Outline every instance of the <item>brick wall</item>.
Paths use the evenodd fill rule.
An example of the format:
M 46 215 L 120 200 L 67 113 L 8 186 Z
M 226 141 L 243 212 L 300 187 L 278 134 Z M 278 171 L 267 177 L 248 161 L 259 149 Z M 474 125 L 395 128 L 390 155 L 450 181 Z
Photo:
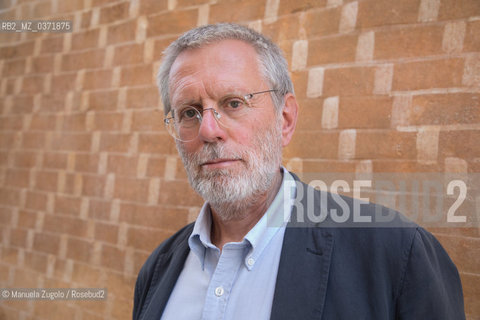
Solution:
M 0 3 L 0 19 L 68 19 L 73 21 L 73 33 L 0 33 L 0 287 L 108 287 L 108 298 L 105 302 L 83 301 L 0 301 L 0 319 L 130 319 L 133 289 L 137 272 L 151 250 L 166 237 L 195 217 L 202 202 L 190 189 L 172 140 L 163 129 L 159 98 L 154 80 L 162 50 L 180 33 L 201 24 L 228 21 L 246 24 L 272 37 L 286 52 L 301 109 L 297 132 L 284 154 L 284 164 L 297 172 L 456 172 L 479 173 L 480 166 L 480 2 L 476 0 L 249 0 L 243 1 L 215 0 L 110 1 L 102 0 L 42 1 L 4 0 Z M 468 319 L 480 319 L 480 228 L 469 228 L 444 228 L 432 229 L 458 266 L 463 281 Z

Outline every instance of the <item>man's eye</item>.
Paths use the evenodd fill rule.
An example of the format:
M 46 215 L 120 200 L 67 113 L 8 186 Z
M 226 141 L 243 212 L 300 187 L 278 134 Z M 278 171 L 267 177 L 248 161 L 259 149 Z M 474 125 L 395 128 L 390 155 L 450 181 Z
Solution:
M 229 102 L 228 100 L 227 106 L 232 109 L 238 109 L 244 106 L 244 102 L 240 100 L 230 100 Z
M 184 110 L 180 113 L 180 120 L 191 120 L 196 118 L 197 114 L 198 113 L 194 110 L 196 109 L 189 108 Z

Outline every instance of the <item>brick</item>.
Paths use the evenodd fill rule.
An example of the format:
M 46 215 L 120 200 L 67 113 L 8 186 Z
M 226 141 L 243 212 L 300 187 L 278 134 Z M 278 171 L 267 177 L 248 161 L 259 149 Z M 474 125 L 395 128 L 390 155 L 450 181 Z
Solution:
M 75 157 L 75 171 L 82 172 L 98 172 L 99 162 L 99 155 L 97 154 L 76 154 Z
M 43 252 L 56 255 L 59 251 L 60 237 L 57 235 L 50 234 L 44 233 L 37 233 L 34 235 L 33 250 Z
M 72 1 L 63 2 L 58 4 L 58 12 L 61 13 L 70 12 L 80 10 L 84 8 L 84 1 L 80 0 L 70 0 Z
M 24 117 L 22 116 L 12 116 L 4 117 L 0 116 L 0 131 L 21 131 L 23 127 Z
M 83 90 L 87 90 L 106 89 L 111 87 L 112 79 L 112 70 L 94 70 L 92 71 L 86 71 L 83 82 Z
M 12 220 L 12 216 L 13 214 L 12 209 L 4 207 L 0 207 L 0 225 L 9 226 Z M 19 224 L 20 227 L 26 228 L 24 227 Z
M 163 113 L 158 109 L 153 110 L 133 112 L 132 131 L 160 131 L 164 130 L 164 124 L 163 120 L 164 118 Z
M 46 55 L 48 56 L 44 56 L 34 57 L 32 60 L 31 68 L 30 72 L 34 74 L 42 74 L 49 73 L 53 70 L 54 66 L 54 60 L 52 55 Z
M 355 35 L 340 35 L 335 37 L 321 38 L 316 40 L 312 40 L 309 42 L 307 66 L 341 62 L 351 62 L 355 61 L 355 57 L 358 37 Z
M 395 159 L 383 159 L 379 160 L 373 160 L 373 172 L 380 173 L 398 173 L 402 174 L 407 173 L 424 173 L 422 172 L 428 173 L 441 172 L 441 167 L 436 163 L 420 163 L 415 160 L 403 160 L 399 161 Z
M 436 25 L 424 25 L 420 26 L 410 26 L 392 30 L 377 31 L 375 34 L 375 48 L 374 55 L 375 59 L 391 59 L 411 57 L 417 57 L 434 55 L 442 53 L 442 49 L 443 27 Z
M 48 2 L 41 2 L 39 3 L 33 3 L 32 6 L 32 17 L 44 17 L 51 16 L 52 12 L 52 4 Z
M 47 207 L 47 196 L 45 193 L 41 193 L 36 191 L 31 191 L 27 192 L 25 204 L 25 208 L 28 209 L 39 211 L 45 211 Z
M 88 263 L 90 261 L 93 250 L 93 244 L 91 241 L 79 240 L 81 239 L 68 238 L 67 245 L 66 258 Z
M 167 2 L 165 1 L 141 1 L 139 4 L 139 14 L 142 15 L 151 15 L 156 13 L 159 12 L 167 10 Z M 181 7 L 182 5 L 177 0 L 177 4 Z
M 210 6 L 209 23 L 221 22 L 230 21 L 249 21 L 263 18 L 265 13 L 265 2 L 261 1 L 247 0 L 241 3 L 235 1 L 229 0 L 224 0 L 214 4 Z
M 54 135 L 52 141 L 52 150 L 71 151 L 86 151 L 90 150 L 91 144 L 91 137 L 89 134 L 77 133 L 64 133 L 60 135 Z
M 131 20 L 126 22 L 118 24 L 113 25 L 108 27 L 107 36 L 107 44 L 113 44 L 117 43 L 134 41 L 135 40 L 137 24 L 136 20 Z
M 24 188 L 28 188 L 30 183 L 30 172 L 29 170 L 21 169 L 9 169 L 6 172 L 5 184 L 12 187 Z
M 0 149 L 4 149 L 9 150 L 13 148 L 15 141 L 15 135 L 12 133 L 2 133 L 4 134 L 0 135 Z
M 360 96 L 348 97 L 349 96 L 340 98 L 339 108 L 338 125 L 339 128 L 390 128 L 390 119 L 393 100 L 391 97 L 383 96 L 366 96 L 364 97 Z
M 136 85 L 148 85 L 153 83 L 153 74 L 152 65 L 145 65 L 135 65 L 124 67 L 121 72 L 121 76 L 120 83 L 121 86 Z
M 130 145 L 131 135 L 127 134 L 106 133 L 102 133 L 100 141 L 100 148 L 102 151 L 121 152 L 128 152 Z
M 88 175 L 83 175 L 82 178 L 83 178 L 82 191 L 82 195 L 97 197 L 103 197 L 105 192 L 106 184 L 106 177 L 104 176 Z
M 127 108 L 153 108 L 151 107 L 157 108 L 159 104 L 159 95 L 158 88 L 152 86 L 152 87 L 131 88 L 127 88 L 126 104 Z
M 299 20 L 298 16 L 294 15 L 287 15 L 289 16 L 278 17 L 275 22 L 269 23 L 263 23 L 262 28 L 262 33 L 270 38 L 275 42 L 284 40 L 289 39 L 298 40 Z
M 109 155 L 107 165 L 107 171 L 114 173 L 118 176 L 136 176 L 137 171 L 137 167 L 138 157 L 131 157 L 120 155 Z
M 23 151 L 19 151 L 14 154 L 14 163 L 15 167 L 27 168 L 34 167 L 36 162 L 36 154 L 35 152 Z
M 125 251 L 117 247 L 112 246 L 104 244 L 101 250 L 101 265 L 108 268 L 118 271 L 123 271 L 124 267 Z
M 114 197 L 125 200 L 137 202 L 146 202 L 148 199 L 148 195 L 149 179 L 136 179 L 121 177 L 116 177 L 115 182 Z
M 358 3 L 359 2 L 355 1 L 354 2 L 350 2 L 346 4 L 342 7 L 340 22 L 339 29 L 340 33 L 346 33 L 351 32 L 355 30 L 358 12 Z
M 72 50 L 76 51 L 77 50 L 83 50 L 89 48 L 95 48 L 98 46 L 99 40 L 100 28 L 95 28 L 97 29 L 93 29 L 82 32 L 74 33 L 72 36 Z
M 22 93 L 30 94 L 41 93 L 44 91 L 44 85 L 46 80 L 44 76 L 36 75 L 28 75 L 30 76 L 26 76 L 23 78 L 22 87 Z
M 310 10 L 305 13 L 305 30 L 308 37 L 314 37 L 319 36 L 332 35 L 338 33 L 340 21 L 341 12 L 341 8 L 337 7 L 333 8 L 319 10 Z M 282 4 L 284 1 L 281 1 Z
M 132 246 L 137 249 L 151 252 L 154 249 L 164 240 L 174 233 L 161 230 L 154 229 L 142 227 L 129 227 L 128 231 L 127 242 L 127 246 Z
M 37 271 L 37 272 L 42 273 L 46 273 L 47 269 L 47 255 L 39 253 L 31 252 L 26 252 L 25 257 L 25 261 L 24 263 L 26 268 Z
M 464 63 L 462 59 L 452 58 L 451 59 L 411 62 L 400 64 L 396 64 L 394 67 L 394 74 L 392 88 L 399 91 L 408 90 L 414 90 L 436 88 L 442 88 L 455 87 L 461 85 L 462 81 L 463 69 Z
M 55 199 L 55 214 L 58 214 L 74 216 L 78 216 L 80 215 L 81 205 L 81 200 L 80 198 L 61 195 L 56 194 Z
M 3 247 L 1 252 L 0 250 L 0 253 L 2 262 L 10 264 L 15 265 L 19 262 L 17 262 L 19 259 L 19 249 L 11 247 Z M 1 229 L 0 229 L 0 230 L 4 231 Z
M 55 35 L 49 34 L 49 37 L 42 39 L 41 46 L 41 53 L 57 53 L 62 51 L 63 49 L 63 44 L 64 40 L 63 35 Z
M 122 3 L 114 4 L 100 9 L 100 16 L 99 23 L 102 24 L 106 24 L 114 22 L 128 18 L 129 14 L 129 7 L 130 3 L 128 2 L 124 2 Z
M 27 230 L 25 229 L 10 229 L 10 244 L 15 247 L 24 248 L 28 247 L 27 246 Z
M 467 52 L 480 51 L 480 20 L 475 20 L 477 21 L 468 21 L 467 26 L 464 44 L 464 51 Z
M 48 191 L 57 192 L 58 176 L 57 172 L 45 171 L 41 171 L 36 173 L 35 180 L 35 187 L 37 190 Z
M 163 154 L 175 154 L 177 153 L 175 145 L 174 140 L 167 132 L 159 134 L 152 134 L 142 133 L 139 135 L 138 150 L 140 152 L 152 153 Z
M 21 96 L 15 96 L 12 100 L 12 107 L 10 111 L 11 114 L 20 114 L 31 113 L 33 110 L 34 104 L 32 95 L 23 95 Z
M 478 87 L 480 86 L 480 55 L 472 55 L 467 57 L 465 61 L 464 72 L 462 82 L 465 86 Z
M 43 230 L 47 231 L 51 233 L 66 234 L 73 236 L 81 237 L 85 237 L 87 233 L 87 221 L 83 220 L 73 217 L 56 215 L 46 214 L 45 216 Z
M 374 131 L 370 132 L 364 131 L 358 131 L 356 141 L 356 158 L 359 159 L 385 159 L 383 158 L 392 159 L 416 159 L 416 132 L 401 132 L 380 130 L 382 131 Z
M 120 212 L 120 222 L 124 222 L 130 225 L 142 226 L 163 229 L 179 229 L 187 224 L 188 211 L 189 210 L 154 206 L 149 206 L 138 204 L 122 204 Z
M 62 58 L 62 70 L 67 71 L 79 70 L 84 69 L 101 68 L 103 65 L 105 53 L 104 49 L 97 49 L 91 50 L 65 54 Z
M 144 44 L 129 44 L 127 45 L 119 46 L 115 48 L 115 52 L 113 60 L 113 64 L 116 66 L 120 65 L 137 64 L 144 62 Z
M 17 76 L 24 74 L 26 69 L 26 60 L 24 59 L 15 59 L 17 60 L 10 61 L 7 63 L 3 69 L 2 73 L 2 77 L 6 77 Z
M 292 141 L 288 147 L 284 149 L 284 157 L 316 158 L 337 158 L 338 138 L 338 133 L 328 132 L 297 132 L 293 137 Z
M 439 129 L 434 127 L 424 127 L 419 129 L 417 136 L 416 144 L 417 150 L 417 160 L 421 163 L 433 163 L 437 161 L 438 155 Z
M 59 97 L 58 95 L 67 93 L 75 88 L 75 84 L 77 76 L 77 73 L 66 73 L 68 74 L 54 75 L 52 78 L 52 82 L 51 87 L 54 92 L 54 96 L 51 98 L 57 99 L 61 99 L 60 101 L 65 104 L 64 96 Z M 44 104 L 42 100 L 42 108 L 45 103 Z M 61 109 L 65 108 L 64 104 Z
M 374 86 L 374 78 L 375 72 L 374 68 L 368 67 L 348 67 L 342 68 L 326 69 L 324 75 L 323 94 L 326 96 L 338 96 L 365 95 L 372 93 Z
M 94 236 L 95 240 L 97 240 L 107 242 L 112 244 L 116 244 L 117 242 L 119 230 L 118 226 L 113 224 L 99 222 L 95 222 L 95 227 Z
M 317 8 L 322 8 L 326 6 L 327 2 L 327 0 L 312 1 L 313 0 L 300 0 L 298 1 L 280 1 L 279 9 L 278 10 L 278 14 L 279 16 L 287 14 L 292 14 L 304 11 L 308 12 L 310 10 L 308 9 Z
M 31 119 L 30 125 L 29 128 L 31 130 L 36 130 L 47 131 L 51 130 L 55 123 L 56 119 L 55 115 L 39 114 L 34 114 Z
M 94 115 L 93 130 L 103 131 L 101 132 L 110 131 L 120 131 L 122 128 L 122 126 L 124 115 L 120 113 L 97 113 Z
M 146 175 L 149 177 L 163 177 L 165 170 L 165 159 L 161 158 L 149 158 L 147 168 Z
M 417 21 L 420 4 L 420 0 L 405 0 L 400 2 L 393 0 L 367 0 L 365 1 L 359 1 L 357 21 L 357 27 L 362 29 L 379 26 L 414 23 Z
M 33 55 L 34 46 L 34 42 L 33 41 L 29 41 L 27 42 L 10 46 L 1 47 L 0 50 L 0 59 L 9 59 L 16 58 L 25 57 Z
M 104 90 L 99 91 L 90 92 L 88 96 L 88 102 L 89 110 L 99 110 L 97 111 L 115 110 L 117 107 L 118 95 L 118 91 L 114 90 Z
M 104 221 L 109 220 L 110 216 L 111 206 L 111 202 L 109 201 L 98 200 L 92 199 L 89 204 L 89 218 L 91 218 L 97 220 L 102 220 Z
M 66 169 L 68 157 L 67 154 L 61 153 L 45 153 L 43 157 L 43 166 L 44 168 L 53 169 Z
M 409 122 L 414 125 L 437 125 L 460 124 L 472 124 L 480 122 L 480 94 L 470 93 L 449 93 L 447 94 L 435 94 L 417 95 L 413 96 L 412 105 L 412 109 L 410 113 Z
M 91 266 L 87 264 L 81 263 L 74 263 L 72 274 L 72 281 L 77 283 L 81 283 L 83 287 L 91 287 L 93 288 L 97 286 L 102 283 L 102 273 L 100 269 Z
M 92 11 L 86 11 L 81 14 L 81 29 L 85 29 L 90 27 L 92 24 Z
M 476 130 L 466 130 L 456 131 L 441 131 L 439 138 L 439 155 L 441 158 L 448 157 L 458 157 L 464 159 L 471 159 L 480 157 L 480 150 L 478 147 L 478 142 L 480 138 L 480 131 Z
M 438 20 L 448 20 L 466 18 L 480 15 L 480 2 L 473 0 L 442 0 L 441 3 L 438 16 Z
M 81 132 L 86 131 L 86 115 L 84 114 L 73 114 L 69 115 L 65 115 L 63 119 L 63 123 L 62 130 L 65 132 Z

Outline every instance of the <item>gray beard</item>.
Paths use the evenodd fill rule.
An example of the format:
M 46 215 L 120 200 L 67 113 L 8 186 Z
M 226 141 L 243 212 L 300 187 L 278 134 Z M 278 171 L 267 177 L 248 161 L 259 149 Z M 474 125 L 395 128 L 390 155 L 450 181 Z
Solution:
M 212 143 L 205 143 L 200 152 L 189 154 L 185 151 L 182 144 L 177 141 L 177 147 L 187 172 L 188 179 L 193 188 L 215 211 L 221 220 L 225 221 L 244 218 L 248 214 L 247 209 L 255 204 L 259 197 L 271 187 L 274 178 L 280 168 L 282 155 L 281 136 L 281 120 L 279 116 L 275 124 L 254 138 L 254 148 L 245 148 L 237 152 L 229 151 L 222 142 Z M 242 159 L 243 166 L 240 172 L 228 168 L 209 171 L 203 171 L 199 164 L 218 158 Z

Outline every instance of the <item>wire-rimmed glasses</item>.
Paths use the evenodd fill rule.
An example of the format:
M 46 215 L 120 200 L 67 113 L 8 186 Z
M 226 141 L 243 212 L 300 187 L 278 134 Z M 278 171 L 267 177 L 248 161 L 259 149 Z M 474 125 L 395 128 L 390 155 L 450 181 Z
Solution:
M 203 116 L 206 111 L 211 111 L 218 124 L 225 128 L 229 128 L 241 119 L 248 111 L 252 106 L 252 100 L 255 95 L 277 91 L 274 89 L 240 95 L 230 94 L 223 97 L 217 103 L 217 109 L 211 108 L 204 108 L 200 105 L 190 105 L 190 104 L 172 108 L 164 120 L 167 130 L 175 139 L 184 142 L 192 141 L 198 137 L 199 131 Z

